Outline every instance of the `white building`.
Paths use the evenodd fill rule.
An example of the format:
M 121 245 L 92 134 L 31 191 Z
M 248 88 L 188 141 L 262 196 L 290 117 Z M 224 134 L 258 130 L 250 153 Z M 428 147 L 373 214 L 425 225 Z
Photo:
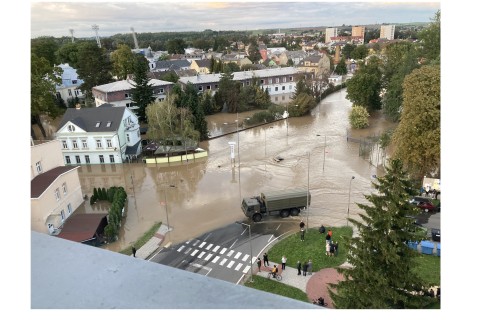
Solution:
M 389 40 L 393 40 L 394 38 L 395 29 L 395 25 L 382 25 L 381 27 L 380 34 L 380 38 L 383 38 Z
M 68 100 L 77 97 L 80 99 L 85 97 L 85 94 L 78 88 L 84 81 L 78 78 L 78 75 L 75 69 L 68 65 L 70 64 L 61 64 L 57 66 L 63 70 L 61 77 L 62 79 L 62 84 L 56 86 L 56 96 L 64 100 L 65 103 L 68 107 Z
M 141 152 L 141 143 L 140 128 L 137 116 L 126 107 L 115 107 L 107 104 L 96 108 L 68 108 L 59 124 L 59 128 L 56 133 L 56 139 L 61 141 L 63 158 L 66 165 L 77 164 L 95 164 L 120 163 L 137 157 Z
M 326 28 L 325 35 L 325 43 L 329 43 L 333 40 L 330 39 L 333 37 L 337 37 L 338 35 L 338 29 L 336 28 Z
M 59 229 L 70 216 L 83 202 L 83 197 L 78 172 L 78 166 L 65 166 L 63 161 L 61 149 L 61 141 L 54 140 L 34 145 L 32 140 L 31 149 L 31 230 L 47 234 L 57 234 Z

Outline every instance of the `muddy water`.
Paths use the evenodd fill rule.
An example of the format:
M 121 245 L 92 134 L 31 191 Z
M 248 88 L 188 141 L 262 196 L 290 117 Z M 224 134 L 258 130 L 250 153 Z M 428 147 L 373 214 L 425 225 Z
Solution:
M 210 152 L 208 158 L 181 164 L 159 165 L 148 165 L 140 163 L 82 166 L 79 172 L 83 192 L 90 195 L 95 187 L 124 186 L 128 195 L 127 215 L 118 241 L 108 245 L 107 249 L 117 251 L 128 246 L 150 228 L 154 222 L 161 221 L 173 227 L 166 240 L 176 244 L 208 231 L 245 218 L 240 208 L 241 197 L 255 195 L 265 190 L 275 190 L 302 186 L 310 189 L 312 195 L 311 206 L 308 211 L 309 227 L 324 225 L 338 226 L 346 224 L 350 181 L 351 185 L 350 217 L 357 218 L 359 210 L 355 203 L 365 203 L 364 194 L 371 193 L 372 175 L 381 175 L 382 171 L 359 156 L 359 144 L 347 141 L 348 113 L 352 105 L 345 97 L 345 90 L 326 97 L 307 117 L 293 118 L 237 132 L 237 114 L 218 114 L 209 117 L 209 130 L 211 134 L 232 133 L 222 137 L 202 142 L 200 146 Z M 350 131 L 351 135 L 361 137 L 381 133 L 392 125 L 376 114 L 369 129 Z M 107 212 L 107 206 L 85 204 L 85 212 Z M 239 142 L 235 148 L 235 163 L 230 160 L 229 141 Z M 240 130 L 244 119 L 251 116 L 252 112 L 238 114 Z M 284 161 L 276 162 L 273 158 L 281 156 Z

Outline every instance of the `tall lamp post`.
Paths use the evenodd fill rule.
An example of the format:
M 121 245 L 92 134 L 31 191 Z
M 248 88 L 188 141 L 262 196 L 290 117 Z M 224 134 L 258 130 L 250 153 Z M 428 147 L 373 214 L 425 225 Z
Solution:
M 324 172 L 325 161 L 326 145 L 326 135 L 324 135 L 324 143 L 323 158 L 323 163 L 322 172 Z M 317 136 L 322 136 L 319 134 L 317 134 Z
M 238 117 L 238 111 L 237 114 L 237 119 L 235 120 L 236 124 L 237 138 L 237 147 L 238 159 L 238 164 L 239 182 L 239 191 L 240 199 L 242 199 L 241 195 L 241 191 L 240 166 L 240 146 L 239 135 L 238 126 L 239 122 Z
M 349 212 L 350 204 L 351 188 L 352 182 L 354 178 L 355 180 L 355 176 L 352 176 L 350 180 L 349 189 L 348 207 L 347 210 L 347 225 L 348 227 Z
M 248 227 L 249 232 L 249 236 L 250 252 L 251 253 L 250 256 L 251 257 L 250 262 L 250 268 L 251 278 L 250 282 L 254 282 L 253 277 L 253 261 L 252 263 L 253 257 L 252 243 L 251 238 L 251 226 L 248 224 L 243 223 L 238 221 L 234 222 L 237 224 L 243 225 Z
M 168 187 L 173 188 L 177 187 L 174 185 L 168 185 L 170 186 L 165 186 L 164 191 L 164 192 L 165 210 L 167 223 L 167 227 L 170 231 L 169 217 L 168 215 L 167 200 L 167 189 Z M 169 236 L 170 238 L 170 235 Z

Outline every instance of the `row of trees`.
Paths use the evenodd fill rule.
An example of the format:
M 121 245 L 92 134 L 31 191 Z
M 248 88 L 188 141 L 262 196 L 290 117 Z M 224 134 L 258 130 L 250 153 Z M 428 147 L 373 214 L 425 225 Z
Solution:
M 90 199 L 90 204 L 93 205 L 97 200 L 110 202 L 111 205 L 108 212 L 108 225 L 104 228 L 104 233 L 106 237 L 109 241 L 114 241 L 118 235 L 120 228 L 121 224 L 121 220 L 123 216 L 125 203 L 126 203 L 127 195 L 123 187 L 116 187 L 114 186 L 107 189 L 103 188 L 94 188 L 93 193 Z

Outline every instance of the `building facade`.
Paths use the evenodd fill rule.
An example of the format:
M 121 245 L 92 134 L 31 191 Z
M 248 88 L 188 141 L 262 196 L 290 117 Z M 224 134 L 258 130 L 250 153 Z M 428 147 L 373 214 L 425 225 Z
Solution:
M 32 144 L 31 149 L 31 230 L 47 234 L 57 234 L 58 230 L 71 215 L 83 202 L 83 197 L 78 172 L 78 167 L 74 166 L 64 166 L 61 149 L 61 142 L 56 140 L 50 141 L 38 144 Z
M 358 44 L 364 44 L 365 27 L 363 26 L 355 26 L 353 27 L 352 28 L 352 38 L 353 38 L 362 39 L 358 41 Z
M 395 29 L 395 25 L 382 25 L 381 27 L 380 34 L 380 38 L 383 38 L 389 40 L 393 40 L 394 38 Z
M 326 28 L 325 35 L 325 43 L 329 43 L 332 42 L 331 38 L 333 37 L 337 37 L 338 35 L 338 29 L 336 28 Z
M 95 99 L 95 103 L 96 107 L 107 103 L 112 105 L 115 107 L 126 107 L 135 112 L 138 108 L 134 103 L 132 99 L 133 97 L 133 89 L 136 84 L 133 80 L 128 80 L 128 79 L 97 86 L 92 88 L 92 94 Z M 154 101 L 163 101 L 166 97 L 166 95 L 171 89 L 174 83 L 155 79 L 151 79 L 148 83 L 152 86 Z
M 56 133 L 56 140 L 61 141 L 61 150 L 63 157 L 64 165 L 78 165 L 120 163 L 136 158 L 141 152 L 141 142 L 140 127 L 137 116 L 130 110 L 125 107 L 114 107 L 107 105 L 96 108 L 68 108 L 59 125 L 59 128 Z
M 61 64 L 57 66 L 63 70 L 61 76 L 62 80 L 62 84 L 56 86 L 56 94 L 57 98 L 61 98 L 65 103 L 68 107 L 68 101 L 76 98 L 83 99 L 86 95 L 78 88 L 84 81 L 78 78 L 78 75 L 75 69 L 68 65 L 70 64 Z

